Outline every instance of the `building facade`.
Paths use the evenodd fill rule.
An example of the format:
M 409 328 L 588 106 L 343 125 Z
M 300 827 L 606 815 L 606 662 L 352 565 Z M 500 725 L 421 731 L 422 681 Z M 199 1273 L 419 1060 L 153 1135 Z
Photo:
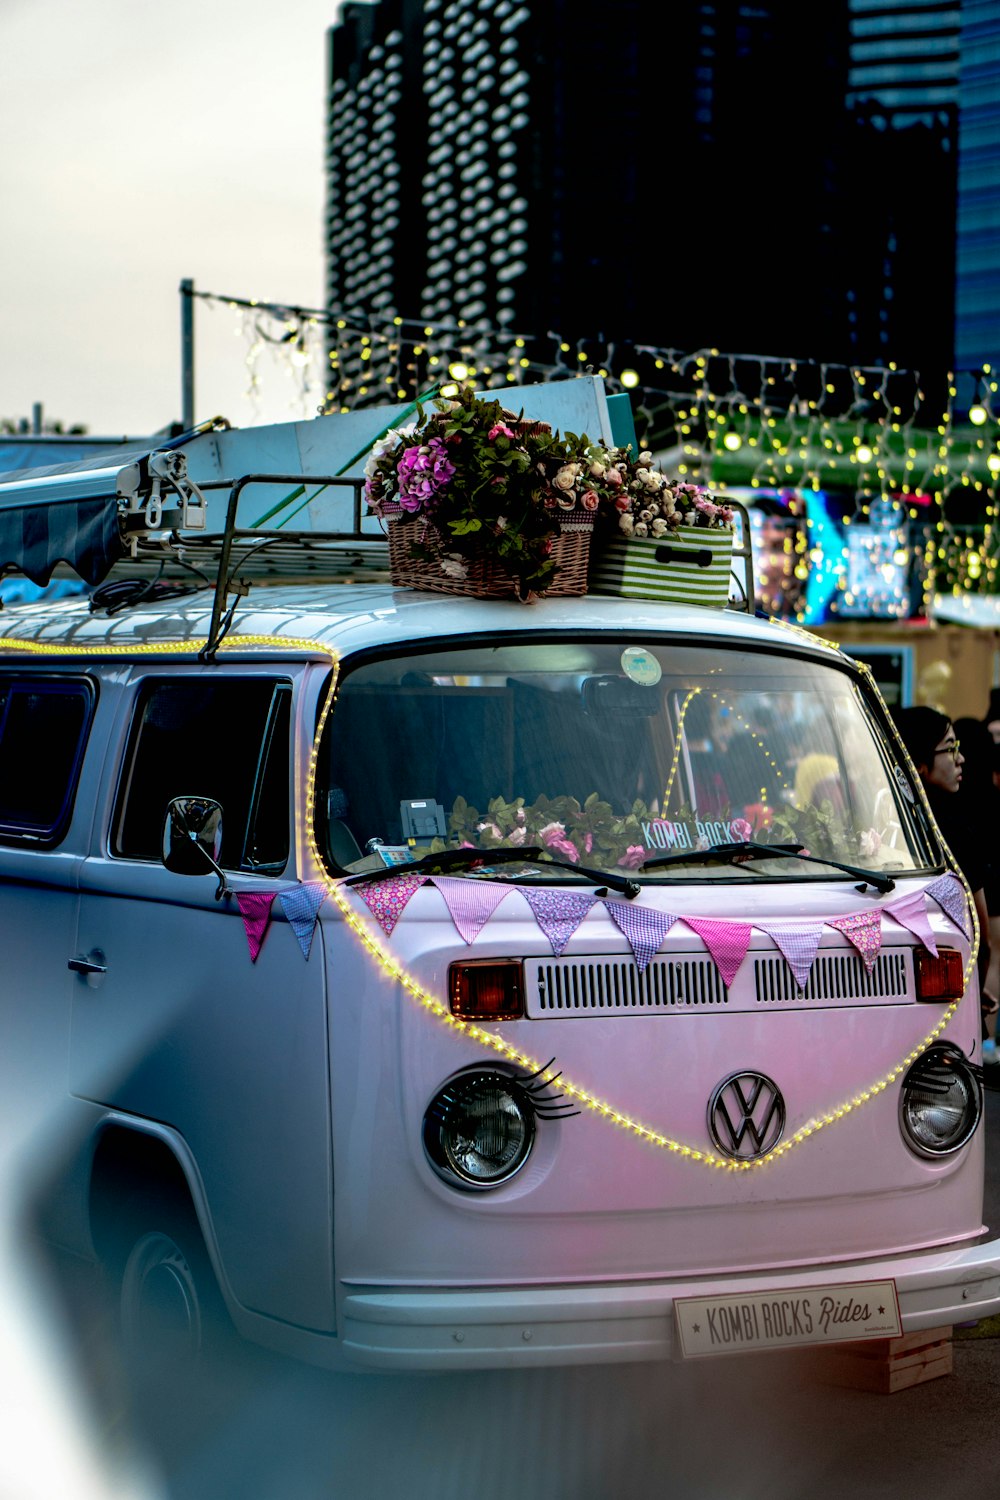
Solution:
M 523 359 L 564 365 L 630 359 L 635 348 L 759 352 L 781 357 L 947 370 L 955 353 L 955 223 L 957 179 L 962 18 L 981 11 L 975 64 L 962 71 L 962 95 L 986 112 L 998 44 L 985 22 L 1000 0 L 813 0 L 808 50 L 801 43 L 801 0 L 679 0 L 669 6 L 607 0 L 379 0 L 345 5 L 329 35 L 328 308 L 341 333 L 332 339 L 331 393 L 349 404 L 417 389 L 434 375 L 427 344 L 444 328 L 480 349 L 480 370 L 522 348 Z M 970 330 L 981 312 L 990 215 L 983 185 L 998 163 L 981 140 L 964 168 L 963 328 Z

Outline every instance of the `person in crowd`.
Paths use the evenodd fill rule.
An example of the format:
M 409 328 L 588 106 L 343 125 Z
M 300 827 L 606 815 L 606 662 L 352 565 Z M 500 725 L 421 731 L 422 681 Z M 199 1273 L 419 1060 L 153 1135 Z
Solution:
M 892 716 L 901 738 L 919 774 L 935 821 L 972 893 L 980 929 L 978 964 L 983 1014 L 982 1038 L 989 1039 L 986 1017 L 997 1012 L 998 1004 L 987 984 L 991 956 L 989 918 L 985 889 L 989 871 L 982 849 L 980 812 L 959 796 L 965 764 L 965 757 L 953 724 L 946 714 L 924 705 L 892 710 Z
M 991 690 L 987 712 L 982 722 L 986 728 L 995 744 L 1000 745 L 1000 689 L 995 688 Z
M 1000 764 L 1000 744 L 996 743 L 986 721 L 966 717 L 954 720 L 954 730 L 960 742 L 964 763 L 958 798 L 963 807 L 967 825 L 977 830 L 977 842 L 985 863 L 984 894 L 988 917 L 990 945 L 990 963 L 984 986 L 986 993 L 1000 996 L 1000 792 L 998 768 Z M 984 1045 L 984 1057 L 992 1061 L 1000 1061 L 993 1038 Z

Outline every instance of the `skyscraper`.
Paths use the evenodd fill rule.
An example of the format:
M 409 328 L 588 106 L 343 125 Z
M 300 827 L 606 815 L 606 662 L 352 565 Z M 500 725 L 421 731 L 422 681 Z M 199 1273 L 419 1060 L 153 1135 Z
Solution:
M 956 297 L 956 363 L 959 369 L 973 369 L 1000 360 L 1000 0 L 964 0 L 962 12 Z
M 812 0 L 808 49 L 801 40 L 801 0 L 677 0 L 669 6 L 606 0 L 380 0 L 376 5 L 348 3 L 330 34 L 328 307 L 352 331 L 399 320 L 402 354 L 370 342 L 351 370 L 335 362 L 332 382 L 375 399 L 395 384 L 419 383 L 422 329 L 444 325 L 526 339 L 526 348 L 571 363 L 587 341 L 738 352 L 845 362 L 949 366 L 952 359 L 958 72 L 957 0 Z

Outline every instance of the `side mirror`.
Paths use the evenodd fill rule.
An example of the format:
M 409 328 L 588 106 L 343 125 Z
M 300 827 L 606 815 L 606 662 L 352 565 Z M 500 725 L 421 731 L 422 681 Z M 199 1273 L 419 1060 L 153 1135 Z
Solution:
M 173 798 L 167 806 L 162 837 L 162 861 L 165 867 L 175 873 L 190 875 L 204 875 L 209 868 L 218 875 L 219 884 L 215 894 L 217 901 L 228 892 L 225 876 L 218 862 L 222 844 L 222 806 L 216 800 L 195 796 Z

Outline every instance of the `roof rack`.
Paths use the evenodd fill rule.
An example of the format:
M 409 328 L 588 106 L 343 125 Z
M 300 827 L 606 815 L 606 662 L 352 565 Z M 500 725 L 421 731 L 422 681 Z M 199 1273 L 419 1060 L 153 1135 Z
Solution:
M 177 446 L 159 449 L 141 458 L 126 454 L 102 469 L 83 465 L 71 475 L 29 476 L 0 497 L 0 568 L 14 566 L 41 585 L 66 564 L 95 588 L 91 607 L 113 613 L 157 594 L 166 598 L 172 580 L 192 580 L 214 591 L 210 626 L 202 657 L 212 661 L 232 622 L 237 604 L 253 583 L 278 580 L 300 583 L 390 582 L 388 543 L 383 533 L 363 528 L 364 476 L 254 470 L 233 478 L 193 480 L 188 473 L 186 455 Z M 350 526 L 345 529 L 317 530 L 263 525 L 314 485 L 318 490 L 285 515 L 289 521 L 323 490 L 340 491 L 349 502 Z M 742 562 L 742 577 L 734 570 L 743 597 L 727 606 L 751 614 L 755 607 L 749 516 L 745 506 L 726 497 L 726 502 L 740 517 L 732 554 L 734 563 Z M 248 528 L 236 525 L 240 501 L 249 485 L 292 485 L 292 491 Z M 223 530 L 209 533 L 207 492 L 229 491 Z

